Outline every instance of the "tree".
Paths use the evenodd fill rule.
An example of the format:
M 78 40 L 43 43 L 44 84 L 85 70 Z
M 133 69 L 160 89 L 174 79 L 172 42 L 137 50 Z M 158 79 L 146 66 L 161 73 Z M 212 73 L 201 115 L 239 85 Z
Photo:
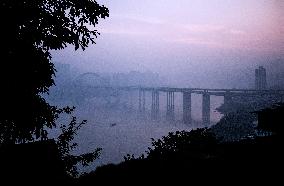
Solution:
M 0 124 L 0 143 L 9 143 L 22 142 L 47 137 L 46 128 L 50 128 L 55 127 L 55 121 L 60 113 L 67 111 L 69 109 L 58 109 L 57 107 L 49 105 L 40 95 L 44 93 L 48 93 L 48 88 L 54 84 L 53 77 L 55 70 L 51 60 L 51 56 L 50 51 L 62 49 L 69 45 L 74 45 L 76 50 L 80 48 L 84 50 L 89 44 L 94 44 L 96 38 L 99 34 L 95 27 L 98 23 L 98 18 L 105 18 L 109 16 L 109 12 L 107 8 L 99 4 L 94 0 L 10 0 L 1 0 L 0 5 L 0 13 L 1 27 L 0 31 L 1 43 L 1 57 L 0 80 L 1 87 L 0 100 L 1 105 Z
M 177 131 L 174 133 L 170 132 L 167 136 L 164 136 L 160 139 L 156 140 L 152 139 L 152 144 L 153 148 L 148 148 L 148 159 L 158 160 L 163 159 L 167 160 L 173 156 L 177 157 L 181 160 L 186 160 L 192 157 L 197 158 L 203 158 L 208 156 L 208 154 L 212 154 L 213 150 L 216 146 L 218 142 L 213 133 L 209 129 L 205 128 L 200 128 L 202 129 L 197 129 L 189 131 Z M 131 159 L 128 155 L 128 160 Z
M 64 124 L 60 126 L 62 132 L 58 137 L 56 144 L 57 144 L 61 159 L 64 164 L 66 173 L 71 176 L 74 177 L 78 176 L 79 173 L 76 166 L 79 163 L 84 166 L 87 166 L 96 159 L 98 158 L 102 149 L 98 148 L 92 152 L 87 153 L 79 155 L 71 155 L 71 151 L 77 147 L 77 143 L 73 142 L 75 135 L 77 135 L 78 130 L 86 123 L 86 120 L 81 121 L 83 122 L 78 123 L 76 117 L 72 117 L 70 124 L 68 126 L 64 125 Z
M 224 116 L 221 119 L 217 124 L 211 127 L 212 132 L 216 135 L 216 137 L 222 141 L 223 142 L 238 141 L 244 138 L 252 137 L 256 136 L 256 125 L 254 122 L 256 119 L 256 115 L 253 113 L 246 110 L 240 110 L 240 111 L 228 113 Z

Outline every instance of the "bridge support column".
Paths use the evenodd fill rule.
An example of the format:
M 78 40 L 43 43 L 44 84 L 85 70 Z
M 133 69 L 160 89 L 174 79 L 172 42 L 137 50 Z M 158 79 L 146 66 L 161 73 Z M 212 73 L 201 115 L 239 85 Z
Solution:
M 130 93 L 130 104 L 131 110 L 134 110 L 134 104 L 133 102 L 134 98 L 133 100 L 135 93 L 136 92 L 132 91 Z
M 136 92 L 132 90 L 130 91 L 129 92 L 130 95 L 129 96 L 130 101 L 129 99 L 129 107 L 131 111 L 135 111 L 136 110 L 135 107 L 135 102 Z
M 119 108 L 121 108 L 121 95 L 120 91 L 117 90 L 115 94 L 116 95 L 115 106 Z
M 210 125 L 210 94 L 206 91 L 205 93 L 204 91 L 202 102 L 202 121 L 204 126 L 207 127 Z
M 167 120 L 172 121 L 174 120 L 174 92 L 167 92 L 167 111 L 166 116 Z
M 158 120 L 159 118 L 159 92 L 157 91 L 153 91 L 152 94 L 152 103 L 151 112 L 151 116 L 152 120 Z
M 192 121 L 191 114 L 191 92 L 183 92 L 183 122 L 186 124 L 191 124 L 191 119 Z
M 144 117 L 145 115 L 145 110 L 146 112 L 145 105 L 145 91 L 140 89 L 139 92 L 139 116 L 140 116 Z
M 231 91 L 226 91 L 225 95 L 224 96 L 224 105 L 228 105 L 229 106 L 232 102 L 232 96 L 230 92 Z

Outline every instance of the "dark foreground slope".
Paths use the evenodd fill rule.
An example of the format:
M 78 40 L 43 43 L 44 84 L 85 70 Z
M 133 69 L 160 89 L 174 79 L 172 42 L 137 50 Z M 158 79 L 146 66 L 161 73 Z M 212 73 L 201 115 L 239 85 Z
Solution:
M 259 114 L 259 125 L 263 129 L 269 130 L 271 135 L 268 136 L 245 139 L 235 142 L 230 142 L 224 143 L 216 139 L 211 129 L 201 129 L 172 133 L 152 143 L 153 147 L 149 149 L 147 155 L 136 158 L 130 156 L 126 157 L 125 161 L 117 165 L 111 164 L 99 167 L 93 172 L 84 175 L 76 179 L 69 177 L 65 172 L 65 166 L 60 156 L 56 143 L 52 140 L 27 144 L 23 144 L 8 146 L 1 146 L 0 151 L 0 185 L 34 185 L 106 185 L 112 183 L 119 185 L 129 184 L 132 185 L 152 185 L 154 182 L 193 185 L 190 183 L 205 184 L 217 184 L 224 183 L 228 185 L 237 184 L 254 184 L 259 183 L 271 185 L 275 183 L 282 185 L 283 161 L 283 130 L 284 106 L 276 108 L 278 110 L 266 110 Z
M 244 181 L 244 184 L 247 180 L 258 182 L 265 181 L 274 182 L 277 180 L 281 180 L 281 175 L 283 168 L 283 158 L 282 145 L 279 141 L 279 137 L 265 137 L 252 140 L 248 140 L 240 142 L 227 144 L 218 144 L 210 147 L 206 154 L 202 148 L 188 151 L 177 152 L 171 153 L 165 156 L 155 157 L 148 157 L 144 159 L 134 159 L 126 161 L 117 165 L 108 165 L 97 168 L 96 171 L 83 176 L 79 180 L 81 185 L 91 185 L 95 183 L 109 183 L 113 182 L 120 183 L 127 183 L 146 182 L 151 180 L 167 182 L 168 181 L 188 181 L 204 183 L 211 182 L 218 182 L 228 178 L 232 181 Z
M 282 104 L 270 109 L 266 109 L 258 113 L 259 130 L 265 130 L 272 135 L 240 140 L 236 142 L 221 142 L 217 140 L 210 129 L 198 129 L 194 131 L 186 132 L 186 131 L 171 133 L 167 136 L 159 140 L 153 142 L 153 148 L 149 150 L 146 158 L 142 157 L 137 158 L 129 157 L 123 162 L 117 165 L 110 164 L 97 168 L 96 171 L 84 175 L 79 178 L 79 184 L 86 185 L 113 183 L 126 184 L 151 184 L 153 181 L 163 183 L 213 183 L 217 184 L 222 183 L 230 184 L 266 183 L 270 185 L 274 183 L 282 183 L 283 163 L 283 143 L 284 105 Z
M 31 143 L 23 144 L 4 145 L 0 146 L 0 185 L 38 185 L 55 185 L 59 183 L 63 183 L 65 184 L 73 182 L 72 178 L 66 174 L 64 164 L 61 159 L 60 154 L 58 150 L 57 145 L 54 140 L 47 140 L 45 141 L 40 141 Z

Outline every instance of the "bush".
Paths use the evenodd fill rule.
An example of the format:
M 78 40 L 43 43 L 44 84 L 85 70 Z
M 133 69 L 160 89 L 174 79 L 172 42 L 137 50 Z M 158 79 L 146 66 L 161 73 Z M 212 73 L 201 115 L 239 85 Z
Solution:
M 160 139 L 156 140 L 152 139 L 152 144 L 153 148 L 149 148 L 147 153 L 149 159 L 166 159 L 175 156 L 184 156 L 188 157 L 193 156 L 202 158 L 208 156 L 212 151 L 217 143 L 217 141 L 213 133 L 207 128 L 199 129 L 188 131 L 178 131 L 174 133 L 170 132 L 167 137 L 166 135 Z

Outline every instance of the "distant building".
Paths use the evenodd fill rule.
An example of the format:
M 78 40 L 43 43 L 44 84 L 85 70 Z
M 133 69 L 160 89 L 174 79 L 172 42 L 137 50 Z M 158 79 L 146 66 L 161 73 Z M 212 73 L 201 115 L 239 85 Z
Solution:
M 262 66 L 261 66 L 257 69 L 255 69 L 255 89 L 258 90 L 263 90 L 267 89 L 266 73 L 266 69 Z

